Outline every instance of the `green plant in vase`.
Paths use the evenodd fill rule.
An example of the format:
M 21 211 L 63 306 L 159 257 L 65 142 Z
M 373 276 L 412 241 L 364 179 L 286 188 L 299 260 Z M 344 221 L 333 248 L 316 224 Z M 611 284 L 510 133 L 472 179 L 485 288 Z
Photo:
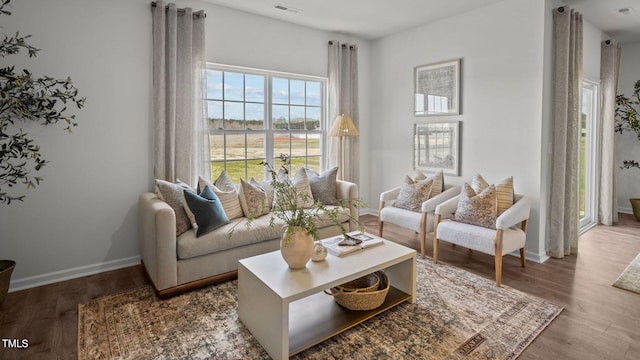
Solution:
M 295 239 L 306 236 L 311 242 L 306 244 L 304 249 L 299 252 L 309 252 L 307 259 L 300 262 L 305 264 L 311 256 L 313 249 L 313 240 L 319 240 L 319 235 L 317 221 L 319 216 L 327 216 L 335 226 L 339 227 L 342 233 L 346 235 L 347 231 L 340 218 L 344 215 L 343 208 L 351 206 L 358 208 L 367 207 L 361 199 L 349 199 L 347 203 L 341 199 L 336 206 L 329 206 L 319 202 L 315 202 L 310 192 L 299 191 L 289 178 L 290 157 L 282 153 L 279 158 L 282 164 L 277 172 L 270 163 L 264 162 L 260 163 L 266 167 L 271 177 L 271 184 L 274 194 L 273 206 L 271 211 L 270 226 L 274 226 L 276 218 L 287 224 L 282 240 L 281 249 L 283 256 L 290 250 L 291 244 Z M 348 220 L 358 222 L 359 220 L 350 215 Z M 305 266 L 294 265 L 288 264 L 293 269 Z

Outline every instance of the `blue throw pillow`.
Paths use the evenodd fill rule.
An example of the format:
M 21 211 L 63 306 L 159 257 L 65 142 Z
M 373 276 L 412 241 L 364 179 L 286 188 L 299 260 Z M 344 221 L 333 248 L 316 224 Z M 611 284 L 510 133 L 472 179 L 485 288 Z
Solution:
M 198 237 L 229 223 L 231 223 L 225 213 L 220 200 L 208 185 L 198 195 L 188 190 L 184 190 L 184 195 L 186 204 L 194 215 L 198 228 L 196 231 L 196 236 Z

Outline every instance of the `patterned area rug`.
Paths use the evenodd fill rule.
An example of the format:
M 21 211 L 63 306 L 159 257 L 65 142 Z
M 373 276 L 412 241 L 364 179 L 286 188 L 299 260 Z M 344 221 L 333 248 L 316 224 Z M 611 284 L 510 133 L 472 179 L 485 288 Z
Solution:
M 623 289 L 631 291 L 636 293 L 640 293 L 640 253 L 636 257 L 627 267 L 614 283 L 613 286 Z
M 419 258 L 417 264 L 417 300 L 416 304 L 404 303 L 311 348 L 293 357 L 299 359 L 510 359 L 517 357 L 563 309 L 541 299 L 507 287 L 495 288 L 495 282 L 445 264 L 434 265 L 430 259 L 423 260 Z M 124 293 L 98 299 L 79 305 L 78 359 L 269 359 L 268 355 L 237 318 L 237 279 L 165 300 L 158 300 L 149 286 Z

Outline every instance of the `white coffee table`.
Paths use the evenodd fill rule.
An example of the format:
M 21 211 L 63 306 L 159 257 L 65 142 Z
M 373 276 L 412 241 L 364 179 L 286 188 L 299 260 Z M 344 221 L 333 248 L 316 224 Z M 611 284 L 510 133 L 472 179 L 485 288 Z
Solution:
M 317 262 L 310 261 L 305 269 L 291 271 L 278 251 L 239 260 L 238 273 L 238 313 L 240 319 L 273 359 L 285 359 L 356 325 L 405 301 L 415 302 L 416 276 L 416 251 L 384 239 L 384 244 L 372 247 L 341 257 L 336 257 L 329 254 L 325 261 Z M 338 305 L 331 296 L 326 295 L 323 291 L 330 288 L 382 269 L 386 269 L 391 286 L 385 301 L 381 307 L 368 311 L 350 311 Z

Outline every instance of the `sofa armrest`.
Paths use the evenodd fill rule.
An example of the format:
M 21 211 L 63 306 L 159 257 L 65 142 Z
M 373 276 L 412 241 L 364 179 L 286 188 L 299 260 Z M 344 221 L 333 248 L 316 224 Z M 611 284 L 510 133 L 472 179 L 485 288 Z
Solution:
M 342 202 L 349 207 L 350 211 L 351 219 L 349 223 L 349 231 L 353 231 L 358 230 L 358 225 L 356 221 L 359 219 L 359 210 L 354 204 L 351 200 L 357 200 L 359 197 L 358 188 L 357 184 L 341 180 L 336 180 L 337 195 L 337 199 Z
M 176 226 L 175 213 L 169 205 L 152 193 L 144 193 L 139 196 L 138 209 L 138 234 L 141 257 L 149 277 L 158 291 L 177 286 L 177 246 L 175 232 Z
M 422 204 L 422 211 L 427 213 L 435 211 L 436 207 L 440 204 L 460 194 L 460 186 L 454 185 L 450 185 L 445 187 L 445 191 L 444 191 L 437 195 L 429 199 Z

